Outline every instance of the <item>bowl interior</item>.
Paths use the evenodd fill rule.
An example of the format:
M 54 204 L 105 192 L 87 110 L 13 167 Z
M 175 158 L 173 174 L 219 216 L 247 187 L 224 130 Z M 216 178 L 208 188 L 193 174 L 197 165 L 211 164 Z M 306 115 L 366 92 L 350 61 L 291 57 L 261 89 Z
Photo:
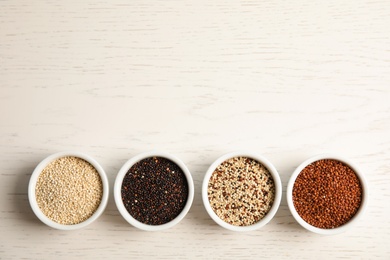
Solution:
M 170 154 L 163 152 L 153 151 L 140 154 L 128 160 L 121 168 L 116 178 L 114 186 L 114 197 L 116 205 L 120 213 L 125 220 L 130 224 L 139 229 L 147 231 L 155 231 L 164 230 L 172 227 L 180 222 L 185 216 L 188 212 L 191 207 L 193 201 L 194 195 L 194 185 L 192 177 L 189 170 L 183 162 L 178 158 Z M 152 225 L 146 224 L 134 218 L 127 210 L 124 204 L 123 204 L 121 191 L 124 178 L 127 173 L 132 166 L 138 162 L 142 160 L 151 157 L 160 157 L 165 158 L 171 161 L 181 168 L 186 178 L 187 183 L 188 187 L 188 194 L 186 203 L 184 207 L 179 214 L 175 218 L 168 222 L 163 224 L 157 225 Z
M 354 163 L 346 158 L 338 155 L 326 154 L 318 155 L 308 159 L 298 166 L 291 176 L 287 186 L 287 201 L 289 209 L 293 216 L 300 225 L 306 229 L 317 234 L 328 235 L 338 234 L 344 232 L 356 223 L 361 217 L 366 209 L 368 201 L 368 187 L 367 182 L 362 172 L 358 166 Z M 362 190 L 362 199 L 359 208 L 354 216 L 346 223 L 338 227 L 330 229 L 325 229 L 316 227 L 306 222 L 298 213 L 294 205 L 293 198 L 293 189 L 295 182 L 297 178 L 304 168 L 314 162 L 326 159 L 339 161 L 350 167 L 354 171 L 360 182 Z
M 219 158 L 211 165 L 207 171 L 203 181 L 202 188 L 202 195 L 203 203 L 207 212 L 214 221 L 219 225 L 229 230 L 234 231 L 250 231 L 258 229 L 262 227 L 268 223 L 272 219 L 276 213 L 279 207 L 281 199 L 282 193 L 282 187 L 280 178 L 278 173 L 275 167 L 264 157 L 253 153 L 247 152 L 234 152 L 223 155 Z M 245 157 L 250 158 L 262 164 L 270 173 L 273 179 L 275 187 L 275 194 L 274 201 L 270 209 L 266 215 L 260 220 L 254 224 L 246 226 L 236 226 L 228 223 L 221 219 L 214 211 L 210 204 L 208 196 L 208 185 L 211 177 L 213 173 L 220 164 L 234 157 Z
M 28 190 L 28 194 L 29 202 L 34 213 L 42 222 L 51 227 L 56 229 L 63 230 L 74 230 L 82 228 L 90 224 L 98 218 L 103 212 L 108 202 L 109 188 L 108 180 L 104 170 L 94 159 L 87 155 L 83 153 L 71 151 L 69 152 L 62 152 L 51 155 L 46 158 L 39 163 L 34 170 L 30 178 Z M 36 198 L 36 194 L 35 190 L 37 183 L 39 177 L 43 170 L 48 164 L 57 159 L 68 156 L 81 158 L 86 161 L 92 165 L 96 169 L 99 174 L 100 178 L 102 182 L 103 190 L 102 197 L 99 205 L 95 212 L 89 218 L 84 221 L 77 224 L 71 225 L 66 225 L 58 223 L 54 221 L 45 215 L 39 207 Z

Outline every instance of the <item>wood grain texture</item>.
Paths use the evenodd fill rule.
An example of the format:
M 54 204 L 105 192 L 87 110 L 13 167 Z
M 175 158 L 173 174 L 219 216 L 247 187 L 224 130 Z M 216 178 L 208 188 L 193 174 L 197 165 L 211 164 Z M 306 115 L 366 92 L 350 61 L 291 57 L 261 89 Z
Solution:
M 0 8 L 0 258 L 8 259 L 97 258 L 168 259 L 177 258 L 250 259 L 263 257 L 279 259 L 314 258 L 388 258 L 390 254 L 389 188 L 390 182 L 390 2 L 385 0 L 329 1 L 223 1 L 219 0 L 157 1 L 3 1 Z M 257 152 L 268 158 L 278 169 L 285 190 L 291 172 L 305 159 L 317 153 L 336 152 L 356 161 L 364 171 L 370 186 L 370 198 L 368 210 L 358 225 L 342 235 L 324 237 L 309 233 L 298 225 L 289 212 L 284 193 L 280 208 L 274 219 L 261 230 L 248 233 L 234 233 L 220 228 L 208 216 L 201 202 L 201 183 L 208 166 L 223 153 L 243 149 Z M 43 158 L 57 151 L 74 150 L 86 152 L 100 162 L 108 174 L 111 188 L 118 170 L 126 160 L 138 153 L 152 149 L 163 150 L 175 154 L 187 164 L 194 178 L 196 191 L 193 206 L 184 220 L 172 229 L 151 233 L 139 231 L 127 224 L 117 210 L 111 194 L 107 209 L 97 221 L 83 230 L 67 232 L 50 229 L 37 219 L 30 208 L 27 197 L 27 185 L 33 169 Z

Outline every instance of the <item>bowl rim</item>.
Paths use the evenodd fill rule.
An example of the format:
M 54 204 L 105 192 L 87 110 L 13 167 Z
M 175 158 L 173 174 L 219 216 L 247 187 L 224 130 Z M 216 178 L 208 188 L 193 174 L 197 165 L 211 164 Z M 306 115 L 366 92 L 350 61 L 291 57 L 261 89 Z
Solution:
M 366 179 L 361 169 L 351 160 L 343 156 L 335 154 L 329 153 L 325 153 L 323 154 L 319 154 L 311 157 L 302 162 L 294 171 L 291 176 L 288 182 L 286 194 L 288 207 L 295 220 L 303 227 L 307 230 L 318 234 L 325 235 L 333 235 L 345 232 L 348 229 L 357 223 L 364 213 L 367 207 L 368 203 L 368 184 Z M 358 210 L 354 216 L 346 223 L 336 228 L 330 229 L 322 229 L 311 225 L 302 219 L 296 210 L 294 206 L 292 193 L 294 184 L 296 179 L 303 169 L 310 164 L 317 161 L 325 159 L 336 160 L 341 162 L 350 167 L 355 173 L 359 180 L 361 184 L 362 190 L 362 199 L 361 204 Z
M 172 227 L 179 223 L 187 214 L 191 207 L 194 197 L 194 183 L 191 174 L 189 170 L 182 160 L 175 156 L 169 153 L 161 151 L 148 151 L 136 155 L 131 158 L 125 162 L 119 171 L 116 177 L 113 190 L 115 203 L 119 211 L 122 216 L 128 223 L 137 228 L 146 231 L 158 231 L 167 229 Z M 130 168 L 136 163 L 142 160 L 151 157 L 162 157 L 172 161 L 179 166 L 182 170 L 186 178 L 188 186 L 188 192 L 187 201 L 184 207 L 180 213 L 172 220 L 164 224 L 158 225 L 150 225 L 143 223 L 132 217 L 125 207 L 122 200 L 121 189 L 124 177 Z
M 28 188 L 28 197 L 30 205 L 35 215 L 46 225 L 55 229 L 62 230 L 75 230 L 83 228 L 87 226 L 99 218 L 104 211 L 107 205 L 109 193 L 109 185 L 108 181 L 107 176 L 104 170 L 98 162 L 90 156 L 85 153 L 77 151 L 65 151 L 52 154 L 43 159 L 35 168 L 30 178 Z M 92 165 L 97 171 L 100 177 L 102 182 L 103 190 L 102 197 L 99 205 L 96 211 L 86 220 L 77 224 L 71 225 L 67 225 L 58 223 L 52 220 L 45 215 L 40 209 L 36 200 L 35 188 L 39 177 L 44 168 L 50 163 L 55 160 L 64 157 L 69 157 L 67 156 L 80 158 L 86 161 Z
M 240 232 L 253 231 L 258 229 L 264 226 L 272 220 L 279 208 L 281 200 L 282 194 L 282 186 L 280 177 L 278 172 L 274 166 L 270 161 L 260 154 L 248 151 L 234 151 L 223 155 L 218 158 L 211 164 L 206 173 L 203 179 L 202 188 L 202 198 L 204 206 L 207 212 L 212 219 L 219 225 L 227 230 Z M 254 224 L 247 226 L 238 226 L 232 225 L 226 222 L 219 218 L 212 208 L 209 202 L 208 197 L 208 184 L 211 176 L 214 171 L 219 165 L 225 161 L 235 157 L 247 157 L 256 160 L 267 168 L 273 178 L 275 186 L 275 196 L 274 201 L 271 208 L 267 214 L 261 220 Z

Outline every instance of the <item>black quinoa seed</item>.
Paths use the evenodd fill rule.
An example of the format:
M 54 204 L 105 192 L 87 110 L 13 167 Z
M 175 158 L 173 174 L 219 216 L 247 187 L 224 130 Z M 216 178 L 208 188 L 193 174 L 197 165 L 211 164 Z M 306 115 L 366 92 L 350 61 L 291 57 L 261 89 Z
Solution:
M 125 207 L 132 217 L 145 224 L 152 225 L 161 225 L 169 222 L 178 216 L 183 209 L 187 201 L 188 193 L 188 184 L 183 171 L 177 164 L 168 159 L 161 157 L 149 157 L 138 162 L 131 167 L 123 179 L 121 190 L 122 200 Z

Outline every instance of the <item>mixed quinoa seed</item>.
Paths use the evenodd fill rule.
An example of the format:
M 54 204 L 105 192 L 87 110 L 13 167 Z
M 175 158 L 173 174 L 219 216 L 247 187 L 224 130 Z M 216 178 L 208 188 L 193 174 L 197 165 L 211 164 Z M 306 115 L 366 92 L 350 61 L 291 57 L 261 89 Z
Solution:
M 325 159 L 314 162 L 303 169 L 296 179 L 293 188 L 293 203 L 299 215 L 307 222 L 315 227 L 327 229 L 339 227 L 347 222 L 357 213 L 362 201 L 362 186 L 355 172 L 348 165 L 336 160 Z M 234 226 L 248 226 L 256 223 L 266 216 L 273 204 L 275 197 L 275 183 L 268 169 L 258 161 L 247 157 L 235 157 L 225 161 L 218 166 L 212 174 L 208 183 L 208 197 L 211 207 L 220 219 Z M 55 222 L 64 225 L 72 225 L 80 223 L 91 217 L 99 206 L 102 198 L 103 188 L 102 181 L 98 172 L 91 164 L 81 158 L 70 156 L 66 156 L 57 159 L 48 164 L 39 175 L 35 189 L 35 194 L 38 205 L 44 215 Z M 185 176 L 180 167 L 168 159 L 159 157 L 150 157 L 139 162 L 130 168 L 123 181 L 122 188 L 122 199 L 128 212 L 135 218 L 146 224 L 153 225 L 160 225 L 168 222 L 175 218 L 183 209 L 187 200 L 188 192 L 188 184 Z
M 258 161 L 247 157 L 235 157 L 225 161 L 218 166 L 211 176 L 208 185 L 208 199 L 213 210 L 219 218 L 228 223 L 235 226 L 247 226 L 255 224 L 263 218 L 268 213 L 271 208 L 275 198 L 275 186 L 274 181 L 268 169 Z

